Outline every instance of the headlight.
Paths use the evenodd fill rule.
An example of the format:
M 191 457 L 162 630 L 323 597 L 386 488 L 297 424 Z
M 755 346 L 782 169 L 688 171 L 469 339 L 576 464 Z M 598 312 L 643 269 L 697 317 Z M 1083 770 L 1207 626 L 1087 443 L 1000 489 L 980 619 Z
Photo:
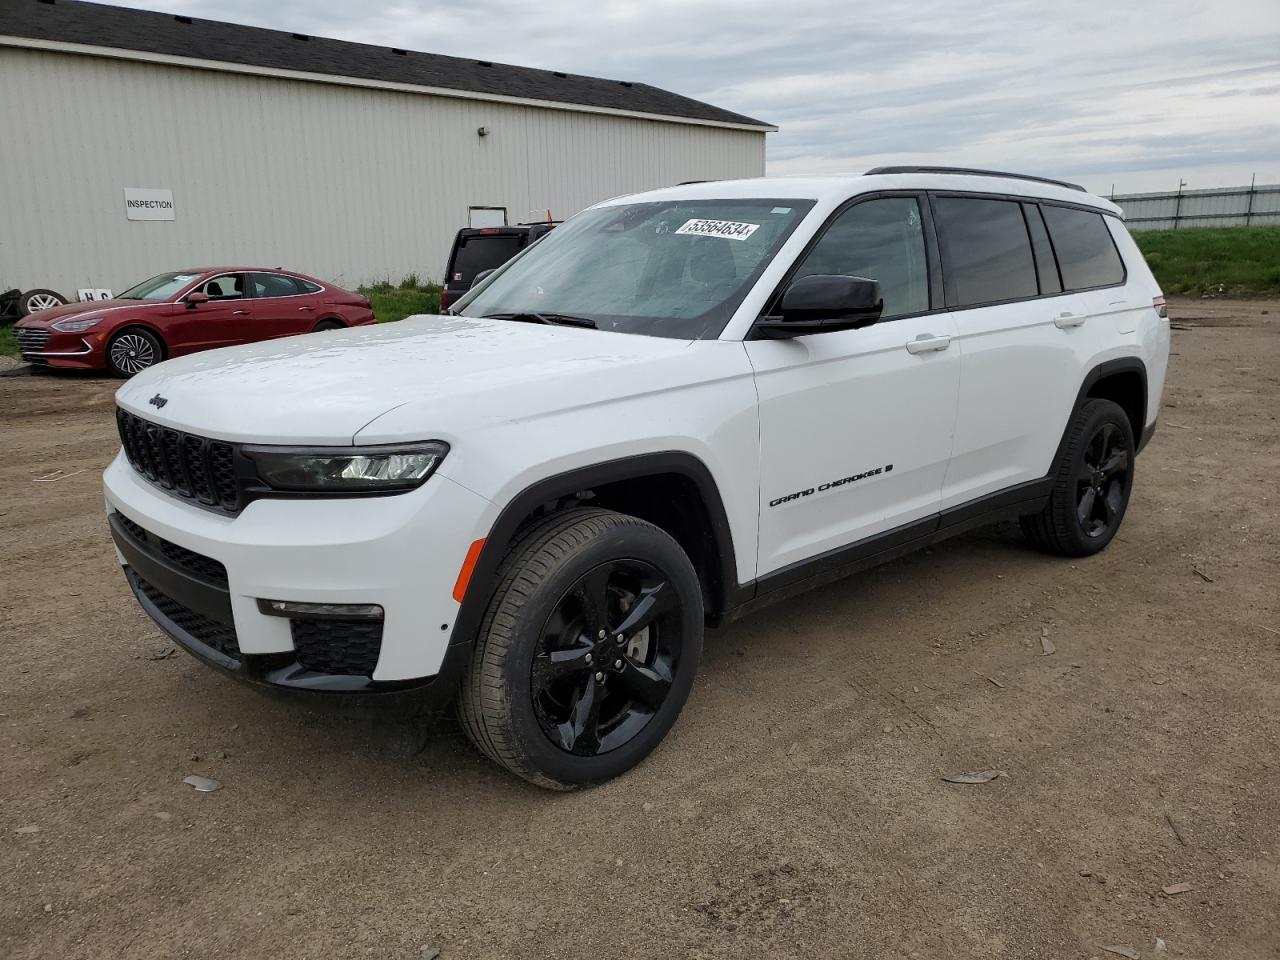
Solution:
M 271 488 L 284 491 L 345 492 L 403 491 L 418 487 L 428 478 L 448 452 L 448 445 L 440 440 L 404 445 L 336 448 L 242 447 L 242 452 L 253 461 L 259 478 Z
M 88 319 L 76 318 L 70 318 L 56 321 L 51 324 L 52 328 L 61 332 L 78 333 L 89 329 L 99 324 L 103 318 L 97 317 Z

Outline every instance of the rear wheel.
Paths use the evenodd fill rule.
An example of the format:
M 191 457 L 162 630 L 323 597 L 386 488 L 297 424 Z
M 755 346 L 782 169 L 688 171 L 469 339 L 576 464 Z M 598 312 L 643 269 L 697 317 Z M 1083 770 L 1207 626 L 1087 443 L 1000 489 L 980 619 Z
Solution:
M 317 332 L 329 330 L 342 329 L 346 326 L 341 321 L 334 319 L 325 319 L 318 322 L 313 328 L 313 332 Z
M 148 330 L 137 328 L 128 328 L 114 335 L 107 345 L 107 364 L 110 371 L 118 377 L 129 378 L 163 359 L 163 349 L 159 338 Z
M 47 289 L 33 289 L 20 294 L 18 301 L 19 314 L 24 317 L 40 311 L 63 305 L 68 302 L 63 296 L 55 291 Z
M 1132 487 L 1134 461 L 1136 453 L 1132 428 L 1126 412 L 1110 400 L 1092 399 L 1082 405 L 1069 426 L 1067 440 L 1057 465 L 1053 490 L 1048 503 L 1039 514 L 1021 518 L 1021 525 L 1028 539 L 1040 549 L 1066 556 L 1088 556 L 1105 548 L 1118 531 L 1126 510 Z
M 702 644 L 702 592 L 690 561 L 675 541 L 662 530 L 637 518 L 601 510 L 575 510 L 556 515 L 530 529 L 513 547 L 503 565 L 459 697 L 459 713 L 468 736 L 484 754 L 522 778 L 551 789 L 570 789 L 616 777 L 642 760 L 659 744 L 675 721 L 691 689 Z

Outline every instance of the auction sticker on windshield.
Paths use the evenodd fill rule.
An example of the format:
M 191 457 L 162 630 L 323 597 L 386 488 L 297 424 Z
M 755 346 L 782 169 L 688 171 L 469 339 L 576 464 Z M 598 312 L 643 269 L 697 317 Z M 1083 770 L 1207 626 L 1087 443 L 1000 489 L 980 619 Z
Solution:
M 747 240 L 758 228 L 760 224 L 702 219 L 691 219 L 674 232 L 681 235 L 692 235 L 713 236 L 736 240 Z

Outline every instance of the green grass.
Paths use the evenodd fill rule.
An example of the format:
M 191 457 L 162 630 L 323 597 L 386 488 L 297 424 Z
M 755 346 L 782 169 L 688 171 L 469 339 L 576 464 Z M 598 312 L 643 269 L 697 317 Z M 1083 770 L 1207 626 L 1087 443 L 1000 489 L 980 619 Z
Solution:
M 14 334 L 12 325 L 7 324 L 0 327 L 0 355 L 18 357 L 18 348 Z
M 1166 294 L 1274 295 L 1280 293 L 1280 227 L 1231 227 L 1227 228 L 1188 228 L 1173 230 L 1133 232 L 1134 237 L 1162 288 Z
M 441 287 L 437 284 L 420 282 L 416 275 L 408 275 L 397 287 L 386 281 L 359 288 L 358 292 L 369 298 L 376 318 L 380 322 L 393 322 L 415 314 L 434 314 L 439 312 Z

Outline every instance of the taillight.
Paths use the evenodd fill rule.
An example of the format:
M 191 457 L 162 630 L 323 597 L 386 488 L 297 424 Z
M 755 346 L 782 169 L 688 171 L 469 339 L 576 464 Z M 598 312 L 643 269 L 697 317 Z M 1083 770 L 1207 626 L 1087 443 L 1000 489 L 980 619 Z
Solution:
M 447 309 L 449 302 L 449 293 L 447 288 L 442 288 L 440 295 L 439 310 L 442 312 Z
M 1157 297 L 1153 298 L 1153 306 L 1156 310 L 1159 317 L 1164 318 L 1168 318 L 1166 300 L 1162 295 Z

